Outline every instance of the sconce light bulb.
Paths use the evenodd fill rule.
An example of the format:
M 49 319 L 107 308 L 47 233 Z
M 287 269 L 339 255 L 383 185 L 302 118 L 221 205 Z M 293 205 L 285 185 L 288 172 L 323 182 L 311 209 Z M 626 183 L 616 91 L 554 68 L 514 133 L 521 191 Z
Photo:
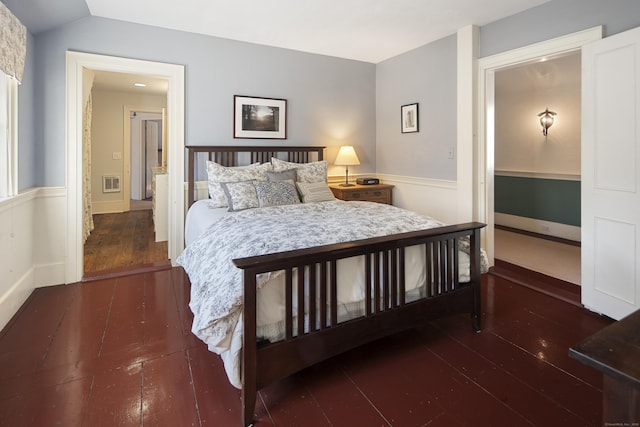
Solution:
M 557 113 L 550 111 L 549 111 L 547 107 L 544 112 L 537 114 L 540 119 L 540 123 L 543 128 L 542 132 L 544 136 L 547 136 L 548 131 L 548 127 L 549 128 L 553 125 L 555 117 Z

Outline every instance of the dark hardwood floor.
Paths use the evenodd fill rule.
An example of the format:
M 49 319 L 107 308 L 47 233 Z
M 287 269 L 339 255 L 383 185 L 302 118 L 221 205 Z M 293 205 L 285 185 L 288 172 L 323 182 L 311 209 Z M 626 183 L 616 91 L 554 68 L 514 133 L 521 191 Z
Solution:
M 132 267 L 151 269 L 166 268 L 170 267 L 167 242 L 155 242 L 155 235 L 151 208 L 143 210 L 136 210 L 120 213 L 94 215 L 94 228 L 84 245 L 84 274 L 86 279 L 93 280 L 97 278 L 125 273 L 129 273 Z
M 601 426 L 602 375 L 568 356 L 569 348 L 612 322 L 608 319 L 490 273 L 483 277 L 483 332 L 473 334 L 468 316 L 457 316 L 435 321 L 344 354 L 267 387 L 259 393 L 255 425 L 302 426 Z M 0 426 L 103 426 L 126 425 L 182 426 L 195 425 L 234 426 L 240 423 L 240 394 L 228 383 L 220 359 L 190 333 L 189 283 L 181 267 L 88 282 L 37 289 L 0 335 Z

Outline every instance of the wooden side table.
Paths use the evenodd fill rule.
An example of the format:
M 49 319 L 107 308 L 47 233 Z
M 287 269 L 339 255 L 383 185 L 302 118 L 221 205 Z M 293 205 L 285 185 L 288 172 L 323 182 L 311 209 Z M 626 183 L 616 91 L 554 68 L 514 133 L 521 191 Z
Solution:
M 603 401 L 603 425 L 618 426 L 637 426 L 640 421 L 640 348 L 640 309 L 625 318 L 608 326 L 590 337 L 580 344 L 569 349 L 570 356 L 602 372 L 604 378 Z
M 393 185 L 384 184 L 366 185 L 341 186 L 338 184 L 330 184 L 329 186 L 335 197 L 342 200 L 349 201 L 367 201 L 388 204 L 392 204 L 392 191 Z

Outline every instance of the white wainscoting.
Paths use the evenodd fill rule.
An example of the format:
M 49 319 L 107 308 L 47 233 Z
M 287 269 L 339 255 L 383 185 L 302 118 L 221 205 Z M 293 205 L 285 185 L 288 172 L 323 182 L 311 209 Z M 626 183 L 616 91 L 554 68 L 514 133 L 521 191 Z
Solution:
M 436 219 L 449 224 L 453 224 L 458 222 L 457 201 L 457 183 L 453 181 L 439 180 L 402 176 L 382 174 L 376 174 L 380 181 L 386 184 L 394 185 L 392 193 L 392 204 L 399 207 L 431 216 Z
M 25 191 L 17 196 L 0 202 L 0 330 L 5 326 L 26 300 L 36 287 L 64 284 L 65 256 L 65 224 L 66 192 L 64 188 L 36 188 Z

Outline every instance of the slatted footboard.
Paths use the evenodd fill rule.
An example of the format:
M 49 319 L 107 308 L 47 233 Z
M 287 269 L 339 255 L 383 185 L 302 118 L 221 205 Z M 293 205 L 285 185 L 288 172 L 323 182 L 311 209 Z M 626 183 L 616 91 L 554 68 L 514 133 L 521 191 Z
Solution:
M 485 225 L 474 222 L 332 245 L 233 260 L 235 265 L 244 271 L 244 329 L 242 366 L 243 372 L 242 404 L 244 426 L 252 424 L 257 391 L 270 383 L 319 362 L 372 341 L 412 327 L 422 322 L 457 313 L 471 313 L 472 328 L 478 332 L 481 327 L 480 280 L 481 273 L 480 231 Z M 284 339 L 276 342 L 258 343 L 256 334 L 257 278 L 259 274 L 281 270 L 285 271 L 286 306 Z M 365 281 L 364 316 L 346 321 L 338 322 L 337 281 L 337 260 L 364 255 Z M 412 302 L 405 301 L 405 254 L 408 247 L 420 245 L 426 256 L 424 296 Z M 468 238 L 470 243 L 470 282 L 459 283 L 459 239 Z M 297 304 L 292 300 L 296 294 Z

